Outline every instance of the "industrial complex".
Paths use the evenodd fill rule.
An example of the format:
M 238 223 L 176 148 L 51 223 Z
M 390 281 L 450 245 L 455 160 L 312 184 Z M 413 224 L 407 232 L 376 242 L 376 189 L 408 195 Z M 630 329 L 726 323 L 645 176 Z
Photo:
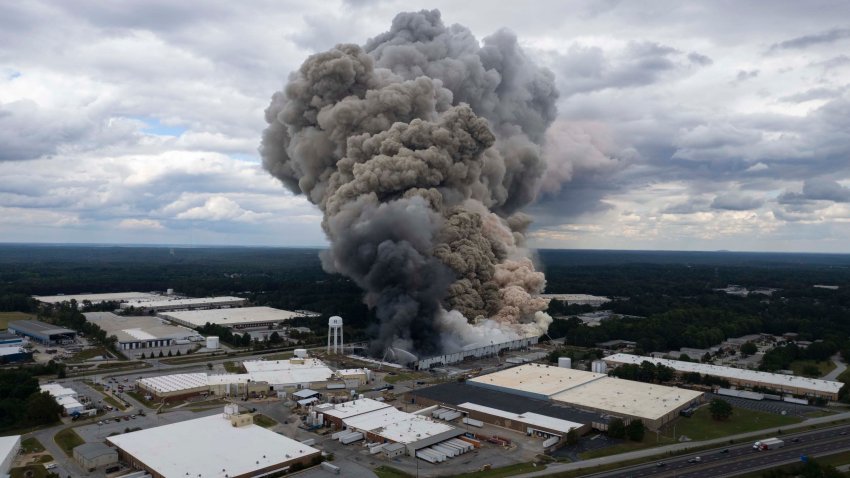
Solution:
M 187 298 L 170 298 L 164 297 L 157 300 L 131 300 L 120 304 L 120 309 L 131 309 L 131 308 L 157 312 L 162 311 L 188 310 L 221 308 L 232 307 L 240 307 L 246 303 L 246 299 L 237 297 L 223 296 L 225 297 Z
M 9 322 L 8 327 L 8 332 L 16 334 L 46 345 L 60 344 L 74 340 L 77 334 L 76 331 L 39 321 L 35 320 L 22 320 Z
M 120 292 L 118 293 L 77 294 L 67 295 L 43 296 L 33 296 L 34 299 L 43 304 L 55 305 L 67 302 L 74 301 L 81 305 L 85 302 L 93 304 L 98 304 L 106 302 L 117 302 L 119 303 L 133 301 L 144 301 L 161 300 L 164 296 L 157 293 L 127 292 Z
M 639 418 L 649 428 L 655 430 L 678 416 L 680 411 L 700 401 L 703 394 L 697 391 L 659 385 L 653 385 L 611 378 L 604 374 L 538 364 L 527 364 L 467 380 L 468 385 L 540 400 L 549 400 L 554 403 L 582 410 L 621 418 L 628 422 Z
M 84 314 L 86 320 L 97 325 L 109 335 L 114 335 L 118 340 L 117 345 L 120 350 L 129 350 L 164 347 L 178 343 L 199 342 L 205 339 L 191 329 L 173 325 L 156 317 L 146 316 L 123 316 L 108 312 L 90 312 Z
M 613 367 L 625 364 L 640 364 L 645 361 L 658 365 L 664 365 L 672 368 L 679 373 L 694 373 L 721 378 L 729 381 L 730 385 L 737 387 L 748 388 L 758 387 L 771 390 L 780 394 L 787 394 L 831 400 L 837 400 L 839 391 L 844 384 L 840 382 L 759 371 L 706 364 L 619 353 L 608 356 L 603 359 L 607 364 Z
M 296 317 L 303 317 L 303 313 L 294 312 L 267 307 L 236 307 L 232 308 L 208 308 L 204 310 L 162 312 L 160 316 L 176 324 L 192 328 L 201 327 L 208 323 L 238 329 L 273 326 L 281 324 Z
M 251 415 L 239 415 L 236 405 L 228 405 L 224 413 L 109 437 L 106 441 L 117 448 L 120 458 L 136 469 L 145 471 L 155 478 L 165 478 L 189 476 L 243 478 L 260 476 L 290 469 L 295 465 L 305 466 L 320 458 L 321 451 L 254 424 Z

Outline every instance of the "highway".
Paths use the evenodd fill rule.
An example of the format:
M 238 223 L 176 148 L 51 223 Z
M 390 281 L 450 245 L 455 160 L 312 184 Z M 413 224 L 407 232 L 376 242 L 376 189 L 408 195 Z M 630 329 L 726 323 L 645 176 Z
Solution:
M 814 456 L 850 450 L 850 424 L 831 428 L 808 432 L 782 435 L 781 439 L 785 441 L 785 447 L 773 450 L 758 451 L 752 449 L 752 442 L 740 445 L 712 449 L 671 458 L 662 459 L 648 463 L 590 475 L 586 476 L 597 478 L 636 478 L 643 477 L 710 478 L 729 477 L 785 464 L 799 462 L 802 455 Z M 688 462 L 698 456 L 702 459 L 699 463 Z

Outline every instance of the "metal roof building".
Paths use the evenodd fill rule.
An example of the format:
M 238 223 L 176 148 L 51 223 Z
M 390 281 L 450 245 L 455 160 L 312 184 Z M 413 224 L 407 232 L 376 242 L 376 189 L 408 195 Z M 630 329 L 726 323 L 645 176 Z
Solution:
M 645 361 L 658 365 L 664 365 L 672 368 L 680 373 L 688 373 L 692 372 L 726 379 L 733 385 L 740 387 L 764 387 L 777 392 L 836 400 L 843 383 L 839 382 L 766 372 L 690 362 L 672 360 L 618 353 L 602 358 L 605 362 L 614 367 L 624 364 L 640 364 Z
M 124 302 L 119 306 L 123 309 L 127 309 L 132 308 L 159 311 L 194 310 L 197 309 L 210 309 L 224 307 L 236 307 L 246 304 L 246 299 L 237 297 L 225 296 L 220 297 L 194 298 L 164 298 L 161 300 L 136 300 Z
M 131 301 L 160 300 L 166 296 L 154 293 L 130 292 L 121 292 L 117 293 L 79 294 L 47 296 L 33 296 L 34 299 L 41 303 L 54 305 L 73 300 L 80 304 L 87 300 L 93 304 L 99 304 L 105 302 L 124 302 Z
M 78 335 L 76 331 L 51 324 L 35 320 L 10 321 L 8 327 L 8 331 L 23 336 L 27 337 L 47 345 L 73 340 Z
M 84 314 L 87 321 L 97 325 L 109 335 L 115 335 L 118 340 L 118 347 L 122 350 L 131 350 L 169 346 L 178 340 L 187 340 L 200 341 L 204 339 L 198 333 L 191 329 L 172 325 L 157 317 L 145 316 L 122 316 L 109 312 L 90 312 Z
M 120 458 L 135 468 L 146 471 L 156 478 L 168 477 L 243 478 L 262 476 L 287 469 L 297 463 L 307 466 L 320 456 L 321 451 L 241 419 L 240 415 L 220 414 L 109 437 L 107 441 L 118 448 Z
M 110 447 L 103 443 L 98 442 L 96 443 L 86 443 L 78 446 L 73 449 L 73 457 L 80 465 L 85 470 L 91 471 L 97 468 L 114 464 L 118 462 L 118 451 L 114 448 Z
M 0 437 L 0 476 L 8 474 L 19 451 L 21 446 L 21 435 L 15 435 L 13 436 L 8 436 Z
M 297 317 L 302 317 L 304 314 L 268 307 L 238 307 L 232 308 L 166 312 L 161 314 L 162 318 L 187 327 L 196 328 L 203 327 L 206 323 L 235 328 L 243 328 L 260 327 L 282 323 Z

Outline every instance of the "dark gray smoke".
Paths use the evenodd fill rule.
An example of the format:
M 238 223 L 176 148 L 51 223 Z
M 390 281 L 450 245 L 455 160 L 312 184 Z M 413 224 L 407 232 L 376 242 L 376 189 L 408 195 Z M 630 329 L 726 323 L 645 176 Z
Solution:
M 425 354 L 455 350 L 473 343 L 502 341 L 545 332 L 551 320 L 543 311 L 548 303 L 537 296 L 546 284 L 542 273 L 535 271 L 522 237 L 530 219 L 518 211 L 535 197 L 545 165 L 539 146 L 556 114 L 553 74 L 533 64 L 524 54 L 513 34 L 504 30 L 484 39 L 482 46 L 465 26 L 444 27 L 438 10 L 398 14 L 389 31 L 368 41 L 364 47 L 346 44 L 309 57 L 291 77 L 284 90 L 273 95 L 260 150 L 265 168 L 294 192 L 304 194 L 324 212 L 323 227 L 332 245 L 321 257 L 326 270 L 347 275 L 366 291 L 365 301 L 380 319 L 379 351 L 391 345 Z

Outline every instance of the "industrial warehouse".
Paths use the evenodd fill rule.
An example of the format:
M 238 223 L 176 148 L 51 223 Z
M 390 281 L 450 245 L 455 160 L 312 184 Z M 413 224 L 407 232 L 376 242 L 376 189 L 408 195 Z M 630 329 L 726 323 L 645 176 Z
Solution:
M 43 296 L 33 296 L 34 299 L 43 304 L 56 305 L 65 302 L 74 301 L 81 306 L 85 301 L 92 304 L 99 304 L 107 302 L 116 302 L 120 303 L 132 301 L 145 301 L 160 300 L 166 297 L 157 293 L 127 292 L 120 292 L 118 293 L 77 294 L 67 295 Z
M 163 297 L 157 300 L 131 300 L 120 304 L 120 309 L 137 309 L 156 312 L 163 311 L 194 310 L 234 307 L 240 307 L 246 303 L 246 299 L 237 297 L 224 296 L 222 297 L 190 298 L 183 298 L 177 297 L 171 298 Z
M 76 338 L 77 332 L 73 330 L 35 320 L 22 320 L 9 322 L 8 327 L 8 331 L 17 335 L 29 338 L 45 345 L 49 345 L 60 344 L 70 342 Z
M 297 317 L 303 317 L 304 313 L 294 312 L 267 307 L 240 307 L 236 308 L 213 309 L 185 311 L 176 311 L 159 314 L 160 316 L 174 323 L 195 329 L 203 326 L 207 323 L 237 329 L 274 326 L 278 325 Z
M 627 421 L 640 418 L 649 429 L 656 430 L 677 417 L 680 411 L 700 401 L 703 393 L 674 387 L 647 384 L 608 377 L 604 374 L 538 364 L 527 364 L 467 380 L 468 385 L 540 400 L 545 399 L 554 403 L 587 411 L 619 417 Z
M 155 478 L 164 478 L 192 476 L 242 478 L 261 476 L 290 469 L 293 465 L 307 466 L 321 459 L 321 451 L 254 424 L 252 415 L 238 413 L 238 405 L 227 405 L 224 413 L 114 436 L 107 437 L 107 442 L 117 448 L 121 459 L 136 469 L 145 471 Z
M 70 416 L 76 414 L 82 414 L 85 410 L 85 406 L 78 401 L 78 395 L 76 391 L 58 384 L 52 383 L 54 384 L 48 384 L 40 385 L 40 391 L 48 393 L 63 409 L 65 415 Z
M 418 450 L 436 445 L 462 435 L 464 431 L 442 422 L 438 422 L 422 415 L 405 413 L 385 403 L 366 398 L 338 404 L 324 404 L 314 407 L 314 412 L 323 415 L 324 420 L 337 429 L 346 428 L 350 437 L 347 442 L 364 439 L 374 443 L 398 443 L 404 445 L 409 455 L 414 455 Z
M 622 353 L 618 353 L 603 358 L 607 364 L 613 367 L 625 364 L 640 364 L 645 361 L 658 365 L 664 365 L 672 368 L 679 373 L 694 373 L 721 378 L 729 381 L 731 386 L 748 388 L 759 387 L 771 390 L 780 394 L 788 394 L 832 400 L 837 400 L 839 391 L 844 384 L 839 382 L 766 372 L 690 362 L 664 359 Z
M 243 374 L 230 374 L 208 375 L 204 373 L 188 373 L 157 376 L 140 379 L 136 382 L 139 388 L 158 400 L 173 401 L 204 394 L 212 394 L 218 396 L 242 397 L 257 396 L 279 391 L 290 391 L 302 389 L 353 389 L 366 384 L 371 377 L 367 369 L 346 369 L 335 372 L 320 360 L 309 358 L 294 358 L 289 360 L 261 361 L 247 361 L 242 363 L 247 372 Z
M 122 316 L 109 312 L 90 312 L 84 314 L 86 320 L 98 326 L 109 335 L 114 335 L 118 340 L 117 347 L 122 350 L 130 350 L 150 348 L 165 347 L 175 344 L 203 341 L 203 337 L 191 329 L 172 325 L 156 317 L 146 316 Z

